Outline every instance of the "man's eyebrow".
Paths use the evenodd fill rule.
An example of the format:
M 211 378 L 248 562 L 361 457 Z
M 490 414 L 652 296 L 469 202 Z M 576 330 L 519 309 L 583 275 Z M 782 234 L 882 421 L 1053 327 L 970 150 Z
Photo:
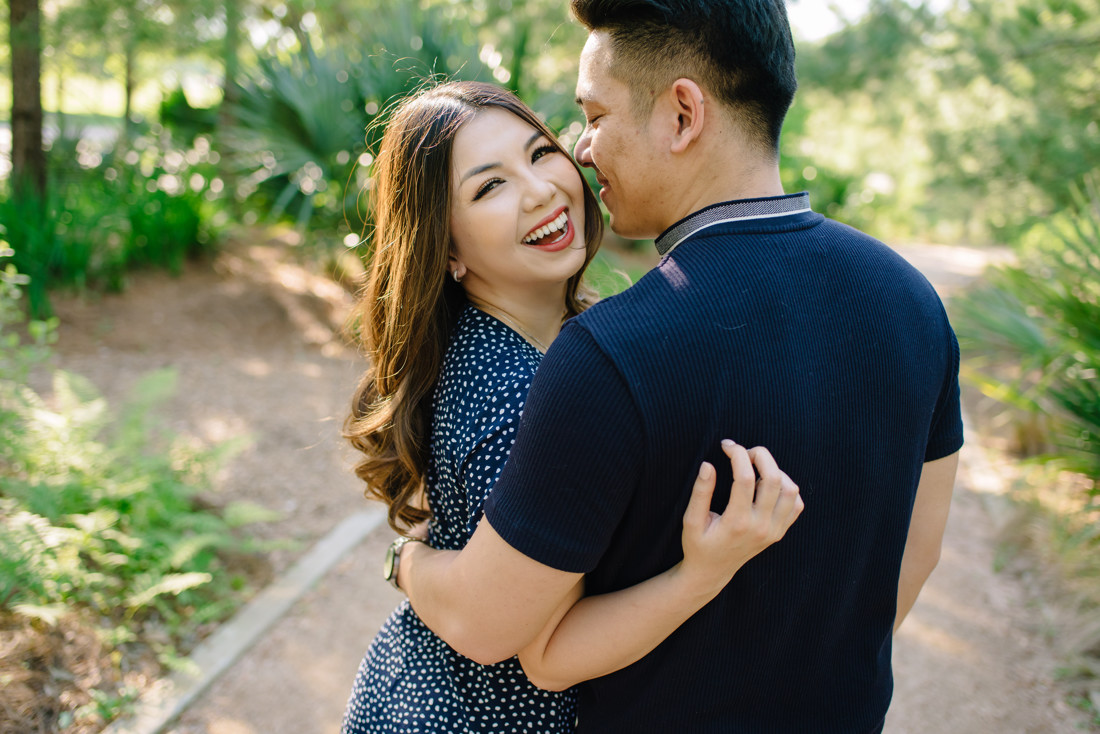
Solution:
M 493 162 L 473 167 L 461 177 L 459 184 L 463 183 L 470 178 L 486 171 L 502 166 L 501 162 Z M 542 131 L 536 130 L 534 134 L 524 143 L 524 150 L 528 150 L 540 139 L 547 136 Z

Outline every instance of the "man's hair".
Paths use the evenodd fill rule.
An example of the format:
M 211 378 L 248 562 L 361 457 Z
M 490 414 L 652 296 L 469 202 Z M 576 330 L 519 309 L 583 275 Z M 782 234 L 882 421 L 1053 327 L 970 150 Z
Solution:
M 778 152 L 780 129 L 797 87 L 794 46 L 783 0 L 571 0 L 573 14 L 590 32 L 600 31 L 608 34 L 612 49 L 611 74 L 631 88 L 634 115 L 649 115 L 657 95 L 678 78 L 690 78 L 726 105 L 741 122 L 747 133 L 773 152 Z

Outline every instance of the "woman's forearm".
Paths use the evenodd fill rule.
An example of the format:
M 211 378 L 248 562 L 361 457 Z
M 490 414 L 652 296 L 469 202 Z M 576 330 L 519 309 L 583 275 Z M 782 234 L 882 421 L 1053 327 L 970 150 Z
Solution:
M 529 679 L 538 687 L 550 690 L 563 690 L 582 681 L 609 674 L 641 659 L 720 592 L 722 585 L 703 586 L 689 579 L 680 563 L 671 569 L 635 586 L 616 592 L 582 598 L 574 604 L 519 654 L 520 661 Z
M 719 593 L 746 562 L 782 537 L 801 512 L 803 505 L 797 486 L 780 470 L 768 452 L 760 447 L 747 450 L 727 440 L 722 447 L 730 458 L 734 481 L 725 511 L 720 516 L 710 510 L 715 481 L 715 468 L 705 461 L 700 467 L 684 517 L 683 544 L 685 559 L 667 571 L 634 586 L 617 592 L 583 598 L 572 605 L 564 601 L 533 641 L 520 654 L 520 661 L 531 681 L 541 687 L 559 691 L 581 681 L 606 675 L 641 659 Z M 573 599 L 582 593 L 576 588 Z
M 482 664 L 491 664 L 514 656 L 544 630 L 554 613 L 563 606 L 563 600 L 581 578 L 580 574 L 560 571 L 534 561 L 508 545 L 487 522 L 481 522 L 462 552 L 435 550 L 418 543 L 405 545 L 399 566 L 398 583 L 408 595 L 413 608 L 429 628 L 461 654 Z

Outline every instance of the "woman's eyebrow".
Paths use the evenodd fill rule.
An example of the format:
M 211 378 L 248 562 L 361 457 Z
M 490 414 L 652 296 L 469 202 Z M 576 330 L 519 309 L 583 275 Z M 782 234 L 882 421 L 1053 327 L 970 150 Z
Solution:
M 541 138 L 545 136 L 543 132 L 536 130 L 534 134 L 528 139 L 524 146 L 525 150 L 530 148 L 537 141 Z
M 501 162 L 493 162 L 473 167 L 463 175 L 460 180 L 460 184 L 463 183 L 470 178 L 486 171 L 502 166 Z
M 503 166 L 501 162 L 492 162 L 477 166 L 467 171 L 460 179 L 460 184 L 464 182 L 468 179 L 474 176 L 492 169 Z M 545 137 L 544 133 L 540 131 L 536 131 L 526 142 L 524 146 L 524 150 L 528 149 L 533 145 L 541 138 Z

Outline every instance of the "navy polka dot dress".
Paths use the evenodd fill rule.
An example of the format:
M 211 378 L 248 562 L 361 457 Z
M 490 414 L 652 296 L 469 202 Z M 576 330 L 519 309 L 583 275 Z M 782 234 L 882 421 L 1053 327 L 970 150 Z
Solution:
M 343 734 L 486 734 L 571 732 L 577 720 L 574 691 L 546 692 L 528 682 L 516 658 L 485 667 L 458 654 L 424 625 L 406 600 L 393 612 L 371 644 L 357 674 L 344 719 Z M 460 549 L 467 543 L 481 517 L 483 504 L 505 463 L 541 353 L 505 324 L 469 305 L 460 315 L 435 391 L 431 443 L 432 455 L 427 481 L 432 517 L 429 534 L 431 546 L 443 549 Z

